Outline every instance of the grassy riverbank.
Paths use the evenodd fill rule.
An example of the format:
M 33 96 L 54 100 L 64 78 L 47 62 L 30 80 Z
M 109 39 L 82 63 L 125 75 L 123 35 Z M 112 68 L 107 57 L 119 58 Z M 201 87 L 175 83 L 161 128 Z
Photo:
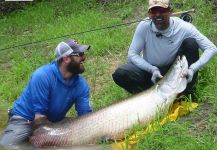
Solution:
M 92 47 L 87 56 L 87 60 L 85 63 L 86 71 L 84 75 L 88 82 L 91 88 L 91 98 L 94 111 L 131 96 L 112 81 L 111 74 L 118 66 L 126 62 L 127 51 L 137 24 L 131 24 L 127 26 L 122 26 L 81 34 L 71 35 L 67 37 L 58 38 L 51 40 L 45 40 L 52 38 L 97 28 L 119 24 L 142 19 L 146 16 L 147 1 L 143 0 L 120 0 L 110 3 L 99 3 L 92 0 L 55 0 L 51 1 L 47 0 L 32 6 L 28 6 L 24 9 L 7 15 L 0 19 L 0 49 L 17 45 L 39 41 L 41 42 L 27 46 L 9 49 L 0 51 L 0 103 L 8 102 L 11 106 L 14 101 L 22 92 L 29 80 L 31 74 L 35 69 L 44 64 L 54 60 L 53 51 L 58 43 L 64 39 L 69 38 L 76 38 L 79 42 L 90 44 Z M 152 133 L 145 137 L 141 137 L 142 141 L 138 144 L 136 149 L 172 149 L 213 149 L 217 148 L 216 142 L 217 134 L 216 126 L 217 120 L 217 93 L 217 75 L 216 68 L 217 58 L 216 58 L 200 71 L 199 77 L 198 90 L 199 108 L 188 116 L 180 118 L 176 122 L 167 124 L 158 131 Z M 200 0 L 202 1 L 190 0 L 181 2 L 177 0 L 173 0 L 174 11 L 188 10 L 194 8 L 197 10 L 193 15 L 193 24 L 212 41 L 217 45 L 217 10 L 215 10 L 216 4 L 210 0 Z

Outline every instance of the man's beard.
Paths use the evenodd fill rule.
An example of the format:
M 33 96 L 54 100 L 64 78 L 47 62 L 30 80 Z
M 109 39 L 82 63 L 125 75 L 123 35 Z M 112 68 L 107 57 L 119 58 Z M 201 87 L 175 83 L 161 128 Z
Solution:
M 74 74 L 80 74 L 84 72 L 84 67 L 82 70 L 80 67 L 80 63 L 71 62 L 67 67 L 67 71 L 68 71 Z

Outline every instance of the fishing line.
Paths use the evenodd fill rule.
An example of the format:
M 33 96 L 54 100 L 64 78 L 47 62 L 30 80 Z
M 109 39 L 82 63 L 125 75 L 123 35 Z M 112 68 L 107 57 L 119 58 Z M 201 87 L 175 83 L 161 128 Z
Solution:
M 104 27 L 91 29 L 79 32 L 76 32 L 65 35 L 55 37 L 42 40 L 40 40 L 32 42 L 22 44 L 13 46 L 0 49 L 0 51 L 8 50 L 11 49 L 18 48 L 31 45 L 45 42 L 57 39 L 68 37 L 74 35 L 76 35 L 83 34 L 91 32 L 102 30 L 113 28 L 121 26 L 124 26 L 139 22 L 140 22 L 145 19 L 141 19 L 143 20 L 138 20 L 130 22 L 119 24 L 110 26 L 106 26 Z
M 58 39 L 68 37 L 73 35 L 77 35 L 86 33 L 91 32 L 102 30 L 113 28 L 115 28 L 121 26 L 131 25 L 131 24 L 143 21 L 145 19 L 140 19 L 142 20 L 138 20 L 125 23 L 109 26 L 107 26 L 99 28 L 90 29 L 85 31 L 77 32 L 72 33 L 65 35 L 55 37 L 42 40 L 40 40 L 32 42 L 22 44 L 13 46 L 0 49 L 0 51 L 8 50 L 11 49 L 18 48 L 31 45 L 41 43 L 48 41 L 55 40 L 53 39 Z M 172 14 L 173 16 L 180 15 L 182 15 L 179 17 L 185 21 L 190 22 L 192 22 L 192 18 L 190 14 L 188 13 L 195 12 L 195 11 L 193 8 L 192 10 L 177 12 Z

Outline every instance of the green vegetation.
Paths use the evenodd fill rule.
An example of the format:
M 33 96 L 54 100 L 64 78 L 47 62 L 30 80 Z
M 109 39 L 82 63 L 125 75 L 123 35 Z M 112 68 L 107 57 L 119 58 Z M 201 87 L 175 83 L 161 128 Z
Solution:
M 136 24 L 132 24 L 128 26 L 124 26 L 103 30 L 59 38 L 23 47 L 0 51 L 0 103 L 9 103 L 11 106 L 14 101 L 22 92 L 29 80 L 33 71 L 40 66 L 54 60 L 53 51 L 58 43 L 64 39 L 69 38 L 73 38 L 82 43 L 91 44 L 92 48 L 87 54 L 86 69 L 84 75 L 88 82 L 91 88 L 91 94 L 92 104 L 95 111 L 130 96 L 129 94 L 119 87 L 112 81 L 111 74 L 118 66 L 126 62 L 128 48 L 135 30 Z M 0 21 L 0 49 L 25 43 L 29 43 L 62 36 L 91 29 L 103 27 L 142 19 L 146 16 L 147 0 L 111 0 L 111 3 L 100 3 L 93 0 L 45 0 L 32 6 L 26 6 L 25 9 L 14 12 L 3 17 Z M 216 96 L 217 98 L 217 74 L 216 67 L 217 58 L 216 58 L 200 71 L 197 95 L 199 100 L 200 107 L 189 115 L 181 118 L 173 123 L 168 123 L 157 131 L 141 138 L 135 149 L 217 149 L 216 141 L 217 105 Z M 185 0 L 181 2 L 178 0 L 173 0 L 174 11 L 188 10 L 194 7 L 196 12 L 193 16 L 193 24 L 212 41 L 217 45 L 217 10 L 213 9 L 216 4 L 213 0 Z

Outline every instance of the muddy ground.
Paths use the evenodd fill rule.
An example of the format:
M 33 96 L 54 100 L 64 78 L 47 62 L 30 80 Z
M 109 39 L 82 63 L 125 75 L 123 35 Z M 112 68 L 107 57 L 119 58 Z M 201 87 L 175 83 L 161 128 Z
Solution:
M 199 103 L 199 107 L 197 108 L 191 113 L 185 116 L 180 118 L 178 121 L 180 123 L 188 121 L 188 122 L 192 122 L 192 124 L 189 129 L 188 131 L 191 135 L 196 137 L 201 136 L 202 133 L 205 132 L 213 136 L 214 139 L 217 139 L 217 109 L 207 100 L 202 101 L 204 102 Z

